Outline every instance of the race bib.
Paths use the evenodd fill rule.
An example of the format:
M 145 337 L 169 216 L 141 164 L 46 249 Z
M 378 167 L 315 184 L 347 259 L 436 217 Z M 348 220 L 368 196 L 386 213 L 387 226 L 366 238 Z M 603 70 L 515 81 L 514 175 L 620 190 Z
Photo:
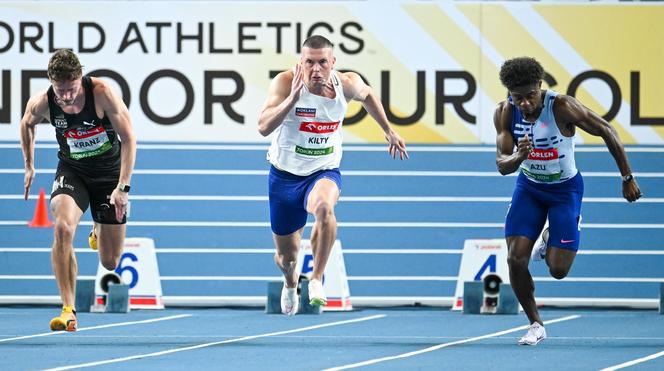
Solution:
M 69 148 L 69 157 L 76 160 L 80 159 L 97 156 L 111 149 L 112 147 L 107 134 L 102 125 L 89 130 L 74 129 L 66 131 L 64 135 L 67 141 Z
M 552 182 L 560 180 L 561 176 L 561 170 L 558 152 L 556 148 L 550 149 L 534 149 L 528 156 L 527 160 L 522 163 L 520 167 L 526 176 L 538 181 L 545 182 Z

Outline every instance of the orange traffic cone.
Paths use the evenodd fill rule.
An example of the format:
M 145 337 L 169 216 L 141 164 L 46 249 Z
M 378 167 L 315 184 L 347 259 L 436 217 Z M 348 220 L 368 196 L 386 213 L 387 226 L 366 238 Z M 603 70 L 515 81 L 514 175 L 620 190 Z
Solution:
M 52 227 L 52 223 L 48 218 L 48 210 L 45 198 L 45 193 L 43 188 L 41 187 L 38 200 L 34 215 L 32 221 L 29 222 L 28 226 L 32 228 L 36 227 L 47 228 Z

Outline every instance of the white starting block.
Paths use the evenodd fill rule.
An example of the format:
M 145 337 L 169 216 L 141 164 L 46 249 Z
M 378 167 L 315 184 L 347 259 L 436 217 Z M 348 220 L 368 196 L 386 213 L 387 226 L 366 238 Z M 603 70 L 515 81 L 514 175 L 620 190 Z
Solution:
M 466 240 L 464 244 L 456 288 L 455 294 L 455 298 L 452 310 L 463 310 L 464 282 L 475 281 L 479 283 L 483 282 L 485 277 L 490 274 L 498 276 L 500 280 L 503 284 L 510 284 L 509 277 L 509 272 L 507 264 L 507 247 L 505 239 L 479 239 L 475 240 Z
M 118 267 L 113 271 L 106 270 L 100 263 L 98 267 L 95 283 L 95 305 L 105 305 L 104 300 L 106 293 L 102 288 L 101 281 L 108 281 L 108 275 L 118 275 L 123 283 L 129 286 L 129 308 L 134 309 L 164 309 L 161 284 L 155 249 L 153 240 L 148 238 L 126 238 L 123 252 Z
M 325 311 L 349 311 L 353 309 L 351 302 L 347 276 L 341 244 L 339 240 L 335 240 L 324 274 L 323 281 L 323 287 L 328 300 L 327 305 L 323 307 Z M 313 258 L 310 240 L 302 240 L 297 259 L 296 270 L 300 272 L 300 275 L 310 279 L 313 271 Z

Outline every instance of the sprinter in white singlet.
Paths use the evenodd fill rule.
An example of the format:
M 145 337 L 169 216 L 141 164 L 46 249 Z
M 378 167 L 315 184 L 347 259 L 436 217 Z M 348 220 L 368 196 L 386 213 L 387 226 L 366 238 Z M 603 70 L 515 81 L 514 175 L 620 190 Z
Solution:
M 266 101 L 259 117 L 259 132 L 264 136 L 273 135 L 267 158 L 271 165 L 269 180 L 269 196 L 271 225 L 276 246 L 275 262 L 284 275 L 284 284 L 281 296 L 281 309 L 284 314 L 293 315 L 298 311 L 299 300 L 297 293 L 299 274 L 295 269 L 299 247 L 308 213 L 316 217 L 311 233 L 311 239 L 314 262 L 312 278 L 308 286 L 311 305 L 326 305 L 327 299 L 322 287 L 322 276 L 334 242 L 336 238 L 337 226 L 334 210 L 341 190 L 341 178 L 339 167 L 342 156 L 342 125 L 349 100 L 359 101 L 380 126 L 388 143 L 388 152 L 393 158 L 408 159 L 404 140 L 390 128 L 382 104 L 369 86 L 355 72 L 342 73 L 334 70 L 335 60 L 331 42 L 322 36 L 315 35 L 308 38 L 303 44 L 300 62 L 293 69 L 278 74 L 271 83 Z

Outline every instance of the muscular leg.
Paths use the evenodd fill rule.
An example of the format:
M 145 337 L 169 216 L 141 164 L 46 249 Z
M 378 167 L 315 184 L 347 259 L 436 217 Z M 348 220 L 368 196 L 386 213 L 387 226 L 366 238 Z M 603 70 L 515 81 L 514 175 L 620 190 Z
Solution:
M 507 237 L 508 251 L 508 262 L 510 281 L 513 290 L 531 323 L 537 322 L 543 324 L 538 312 L 534 296 L 535 289 L 533 280 L 528 268 L 529 261 L 534 242 L 526 237 L 522 236 Z
M 50 204 L 52 213 L 55 219 L 54 230 L 54 240 L 52 248 L 52 265 L 60 293 L 63 306 L 74 307 L 75 303 L 75 295 L 77 271 L 77 263 L 73 247 L 73 240 L 77 226 L 82 215 L 82 212 L 72 197 L 65 194 L 60 194 L 53 197 Z
M 303 228 L 288 235 L 278 235 L 273 233 L 273 236 L 277 250 L 274 257 L 275 263 L 284 275 L 286 288 L 296 288 L 299 278 L 299 274 L 296 270 L 297 258 L 303 231 Z
M 126 230 L 126 225 L 124 224 L 119 225 L 111 224 L 102 224 L 98 223 L 96 226 L 96 231 L 98 238 L 98 250 L 101 264 L 108 270 L 114 270 L 117 266 L 123 250 Z
M 314 261 L 312 279 L 322 280 L 324 272 L 331 250 L 336 239 L 337 227 L 336 217 L 334 213 L 334 208 L 337 202 L 339 195 L 339 190 L 335 182 L 327 178 L 323 178 L 318 180 L 309 194 L 307 201 L 307 212 L 315 216 L 315 222 L 312 230 L 311 239 L 312 250 Z

